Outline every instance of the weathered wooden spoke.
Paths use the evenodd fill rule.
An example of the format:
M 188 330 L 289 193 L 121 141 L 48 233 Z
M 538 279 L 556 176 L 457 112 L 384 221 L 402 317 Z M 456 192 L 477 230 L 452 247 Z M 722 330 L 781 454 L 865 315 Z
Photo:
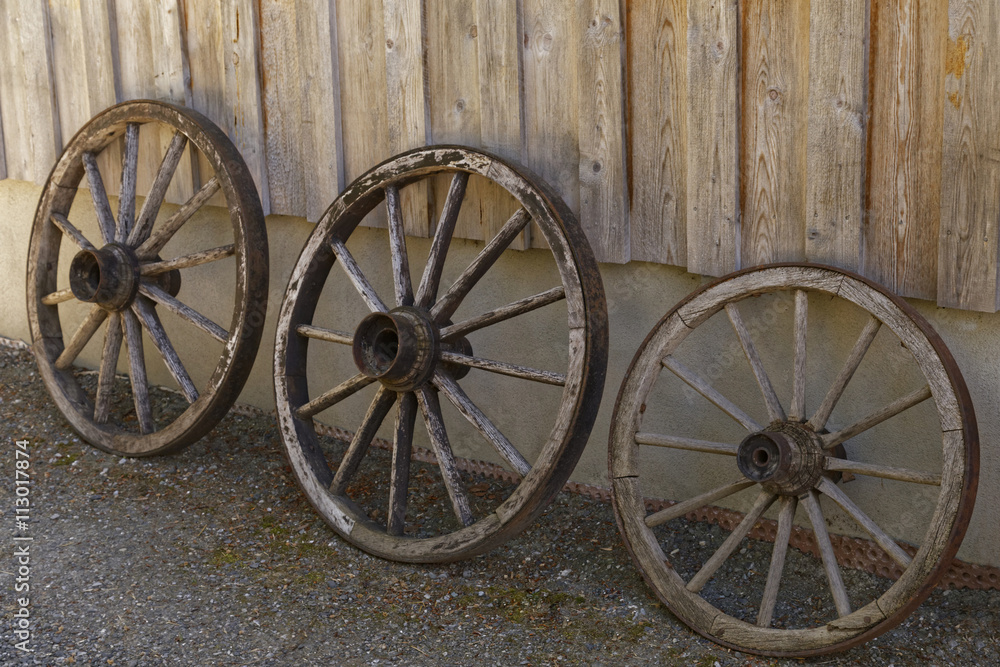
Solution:
M 141 282 L 139 288 L 140 293 L 166 308 L 183 319 L 193 324 L 217 340 L 224 343 L 228 340 L 229 334 L 226 330 L 205 316 L 179 301 L 151 283 Z
M 467 172 L 456 172 L 453 178 L 434 237 L 426 266 L 421 278 L 415 298 L 416 305 L 427 309 L 436 298 L 445 261 L 466 190 L 469 177 Z
M 418 400 L 415 393 L 407 391 L 400 396 L 395 424 L 392 456 L 387 527 L 387 533 L 392 536 L 401 536 L 404 532 L 409 482 L 409 468 L 411 460 L 413 436 L 418 404 Z
M 91 196 L 98 222 L 100 232 L 104 244 L 110 243 L 115 240 L 115 221 L 102 178 L 97 163 L 96 156 L 91 152 L 84 152 L 81 157 L 86 172 Z
M 330 207 L 313 231 L 292 273 L 279 318 L 275 349 L 275 392 L 283 442 L 297 479 L 327 523 L 347 541 L 377 556 L 409 562 L 446 562 L 480 554 L 517 534 L 533 520 L 567 479 L 592 427 L 606 363 L 606 314 L 596 263 L 571 212 L 549 190 L 499 158 L 462 147 L 441 146 L 417 149 L 388 160 L 357 179 Z M 319 411 L 339 427 L 358 433 L 370 422 L 350 413 L 356 401 L 333 406 L 362 387 L 376 383 L 397 397 L 391 462 L 362 484 L 341 485 L 342 494 L 329 493 L 343 461 L 328 461 L 313 418 Z M 542 233 L 548 250 L 534 253 L 534 259 L 560 278 L 548 289 L 456 323 L 449 322 L 457 307 L 481 293 L 488 296 L 487 281 L 503 272 L 503 251 L 530 220 Z M 449 253 L 470 178 L 490 181 L 493 200 L 478 209 L 485 218 L 499 211 L 516 212 L 470 262 L 459 265 Z M 521 336 L 514 319 L 563 299 L 566 308 L 547 311 L 546 331 L 561 325 L 564 351 L 540 344 L 524 365 L 505 362 L 507 350 L 496 351 L 497 342 Z M 417 459 L 414 431 L 419 409 L 448 497 L 437 504 L 416 503 L 408 493 L 412 459 Z M 429 246 L 404 238 L 404 202 L 432 188 L 429 179 L 451 179 Z M 380 262 L 366 258 L 364 274 L 347 250 L 359 226 L 374 221 L 384 200 L 388 215 L 388 251 Z M 525 380 L 520 391 L 507 393 L 503 412 L 480 409 L 468 396 L 465 383 L 482 381 L 483 371 Z M 307 379 L 330 370 L 315 360 L 329 354 L 349 364 L 344 348 L 315 344 L 317 340 L 348 347 L 359 375 L 345 380 L 348 371 L 326 384 L 334 388 L 320 395 Z M 472 493 L 465 470 L 479 470 L 484 461 L 501 463 L 500 488 Z M 518 427 L 519 436 L 538 425 L 541 437 L 528 439 L 524 449 L 500 430 L 513 428 L 488 416 L 510 415 L 513 409 L 531 421 Z M 358 321 L 346 309 L 318 307 L 355 298 L 358 291 L 371 311 Z M 368 279 L 392 276 L 393 295 L 379 298 Z M 443 422 L 453 418 L 452 405 L 471 426 Z M 338 262 L 349 277 L 350 287 L 335 273 Z M 538 389 L 528 382 L 560 387 L 558 391 Z M 487 327 L 497 327 L 479 336 L 465 337 Z M 418 247 L 426 247 L 426 258 L 414 256 Z M 419 277 L 411 273 L 411 264 L 423 267 Z M 459 446 L 469 462 L 455 457 Z M 450 285 L 442 282 L 450 275 L 458 276 Z
M 634 562 L 666 606 L 700 634 L 729 648 L 776 657 L 808 657 L 848 649 L 900 623 L 940 580 L 963 538 L 975 495 L 979 447 L 972 404 L 958 368 L 941 339 L 906 302 L 858 275 L 818 265 L 770 265 L 734 273 L 697 290 L 664 316 L 642 344 L 622 384 L 612 418 L 609 461 L 617 520 Z M 823 513 L 842 510 L 852 522 L 843 538 L 862 531 L 904 571 L 901 577 L 875 596 L 862 586 L 849 592 L 833 547 L 837 541 Z M 795 620 L 813 616 L 800 597 L 781 591 L 791 532 L 811 527 L 819 557 L 812 577 L 831 592 L 830 618 L 814 623 Z M 720 568 L 774 498 L 780 499 L 776 535 L 766 576 L 747 576 L 736 584 L 719 577 Z M 724 397 L 742 390 L 742 380 L 712 371 L 710 365 L 729 356 L 728 344 L 712 334 L 728 320 L 735 330 L 767 405 L 768 423 L 762 426 Z M 681 577 L 694 555 L 677 553 L 691 548 L 685 522 L 666 522 L 703 516 L 737 507 L 746 512 L 736 529 L 688 582 Z M 791 345 L 768 345 L 769 353 L 788 370 L 791 393 L 787 414 L 780 413 L 776 389 L 762 367 L 756 347 L 769 337 L 788 340 L 788 329 L 749 334 L 748 322 L 766 322 L 775 304 L 795 302 Z M 859 322 L 860 335 L 850 341 L 846 361 L 816 345 L 829 335 L 808 330 L 825 319 L 821 309 L 831 302 L 838 319 Z M 671 480 L 661 475 L 690 466 L 689 499 L 649 514 L 645 497 L 670 497 Z M 672 397 L 690 386 L 729 416 L 710 412 L 721 425 L 693 418 L 684 402 Z M 826 363 L 837 375 L 820 404 L 806 413 L 807 384 Z M 905 377 L 919 371 L 922 386 L 901 397 L 879 372 L 888 363 Z M 940 471 L 895 466 L 901 441 L 910 460 L 942 460 Z M 847 414 L 869 414 L 842 429 L 826 432 L 835 406 Z M 738 444 L 727 444 L 718 429 L 732 430 L 729 417 L 749 431 Z M 760 487 L 756 502 L 746 510 L 741 498 L 726 499 L 750 487 Z M 889 419 L 930 400 L 918 419 Z M 880 424 L 889 436 L 847 441 Z M 800 529 L 793 526 L 798 503 L 809 522 Z M 734 459 L 742 477 L 724 485 Z M 911 507 L 928 503 L 929 493 L 937 498 L 915 519 Z M 940 422 L 919 430 L 929 412 Z M 845 391 L 852 378 L 860 391 Z M 915 544 L 916 551 L 903 547 L 901 539 Z M 694 359 L 689 369 L 677 359 Z M 760 607 L 742 602 L 757 598 Z M 882 486 L 881 479 L 901 482 Z M 875 357 L 889 353 L 892 361 Z
M 456 517 L 464 527 L 471 525 L 474 520 L 469 504 L 468 498 L 455 461 L 445 427 L 437 394 L 433 389 L 425 387 L 419 391 L 419 403 L 444 482 Z
M 177 257 L 169 260 L 145 263 L 140 268 L 141 276 L 156 276 L 174 270 L 183 269 L 218 261 L 232 256 L 236 253 L 235 244 L 230 244 Z
M 731 302 L 724 307 L 734 329 L 738 336 L 741 346 L 753 372 L 764 398 L 770 420 L 774 421 L 787 419 L 785 413 L 778 399 L 769 377 L 763 367 L 762 361 L 749 333 L 736 304 Z
M 447 340 L 460 337 L 477 330 L 498 324 L 510 319 L 564 299 L 565 295 L 565 287 L 559 286 L 538 294 L 512 303 L 502 307 L 452 325 L 442 327 L 440 331 L 442 340 Z
M 213 176 L 185 203 L 169 218 L 164 222 L 137 247 L 136 254 L 141 259 L 147 259 L 155 257 L 185 223 L 219 191 L 221 184 L 217 176 Z M 139 227 L 134 227 L 130 237 L 130 244 L 136 241 L 132 238 L 140 235 L 134 231 Z
M 444 322 L 450 319 L 468 293 L 489 270 L 514 239 L 532 219 L 526 210 L 521 208 L 511 216 L 498 233 L 483 249 L 474 260 L 459 276 L 452 285 L 431 309 L 431 315 L 437 322 Z
M 196 111 L 161 102 L 137 99 L 111 107 L 88 122 L 67 144 L 41 195 L 29 243 L 27 292 L 29 324 L 41 376 L 60 411 L 88 443 L 119 456 L 145 456 L 175 452 L 205 435 L 226 413 L 248 377 L 262 333 L 267 300 L 267 242 L 259 199 L 249 170 L 225 133 Z M 189 338 L 167 339 L 155 308 L 168 308 L 227 344 L 214 368 L 201 369 L 206 380 L 196 387 L 179 359 Z M 162 259 L 158 254 L 186 223 L 201 224 L 194 214 L 216 194 L 228 209 L 229 233 L 216 248 L 190 247 L 201 233 L 177 235 L 172 259 Z M 231 324 L 229 332 L 181 302 L 200 287 L 192 281 L 186 288 L 181 270 L 201 266 L 197 278 L 212 283 L 216 291 L 232 284 L 231 292 L 216 294 L 227 310 L 221 317 Z M 186 405 L 159 393 L 150 394 L 142 352 L 144 327 L 187 400 Z M 200 173 L 205 184 L 171 216 L 158 216 L 172 182 L 186 190 L 192 183 L 177 183 L 188 148 L 202 156 Z M 67 370 L 106 318 L 110 319 L 102 350 L 97 388 Z M 82 219 L 97 218 L 101 238 L 89 239 L 66 218 L 72 205 Z M 130 387 L 113 385 L 115 369 L 123 341 L 128 346 Z M 138 167 L 152 158 L 160 162 L 148 193 L 138 192 Z M 146 134 L 172 137 L 164 155 L 144 155 L 148 144 L 139 139 Z M 52 307 L 72 299 L 92 306 L 82 325 L 66 320 L 75 309 Z M 135 412 L 111 409 L 112 390 L 130 392 Z M 120 191 L 107 192 L 97 163 L 121 175 Z M 76 252 L 69 263 L 59 248 Z M 61 242 L 61 236 L 71 239 L 76 249 Z M 117 195 L 116 214 L 108 200 Z M 86 186 L 90 195 L 76 193 Z M 137 196 L 146 194 L 140 207 Z
M 873 314 L 866 324 L 852 351 L 820 406 L 808 422 L 813 429 L 818 431 L 824 428 L 833 410 L 875 338 L 882 324 Z
M 118 312 L 110 314 L 106 331 L 95 402 L 94 421 L 99 424 L 107 423 L 109 414 L 111 397 L 123 334 L 121 318 Z
M 564 386 L 566 381 L 565 375 L 518 365 L 470 356 L 444 350 L 440 354 L 441 361 L 485 370 L 495 373 L 555 386 Z
M 385 192 L 386 202 L 388 210 L 388 222 L 392 262 L 394 289 L 397 306 L 409 306 L 413 304 L 414 297 L 406 247 L 401 204 L 399 190 L 395 184 L 386 185 Z
M 126 310 L 123 317 L 124 331 L 127 345 L 130 373 L 130 380 L 137 419 L 142 433 L 147 434 L 152 433 L 154 429 L 148 392 L 148 386 L 146 370 L 143 355 L 143 345 L 140 325 L 134 313 Z
M 108 316 L 108 312 L 99 306 L 94 305 L 91 309 L 85 319 L 77 328 L 68 344 L 55 361 L 54 367 L 61 370 L 69 368 Z
M 361 426 L 355 433 L 335 475 L 330 487 L 331 494 L 343 495 L 347 486 L 355 474 L 371 443 L 378 429 L 396 400 L 396 393 L 384 387 L 380 387 L 365 416 Z
M 763 428 L 742 410 L 719 392 L 700 376 L 678 360 L 668 355 L 661 360 L 662 365 L 673 373 L 692 388 L 749 431 L 759 431 Z

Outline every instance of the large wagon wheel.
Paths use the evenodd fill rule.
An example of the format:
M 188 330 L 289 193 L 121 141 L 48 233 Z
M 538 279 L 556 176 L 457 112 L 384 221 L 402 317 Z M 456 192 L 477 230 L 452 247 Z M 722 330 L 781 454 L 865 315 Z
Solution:
M 267 299 L 267 243 L 260 201 L 246 165 L 226 135 L 200 113 L 157 101 L 132 101 L 113 106 L 95 117 L 70 141 L 46 182 L 34 219 L 28 257 L 27 299 L 30 328 L 39 371 L 52 397 L 72 426 L 90 443 L 103 450 L 126 456 L 164 454 L 192 443 L 212 428 L 227 413 L 249 374 L 260 339 Z M 192 160 L 188 146 L 200 152 L 212 172 L 199 174 L 203 185 L 178 209 L 160 210 L 181 159 Z M 214 308 L 225 317 L 222 325 L 191 307 L 209 281 L 234 292 Z M 143 331 L 176 384 L 171 393 L 149 386 Z M 140 159 L 154 166 L 161 156 L 142 153 L 151 141 L 139 140 L 142 136 L 170 138 L 148 192 L 137 192 Z M 190 354 L 219 360 L 210 375 L 188 370 L 182 360 L 185 344 L 177 342 L 177 335 L 196 335 Z M 198 211 L 220 192 L 229 210 L 229 224 L 219 229 L 199 219 Z M 98 374 L 83 372 L 73 364 L 102 328 Z M 112 210 L 104 182 L 120 173 L 121 185 L 117 216 Z M 128 381 L 115 378 L 120 356 L 127 357 Z M 103 175 L 98 165 L 121 161 Z M 77 196 L 84 177 L 90 190 Z M 147 195 L 137 211 L 137 194 Z
M 815 265 L 774 265 L 732 274 L 693 293 L 660 321 L 640 348 L 622 384 L 614 412 L 609 458 L 617 520 L 633 560 L 662 601 L 694 630 L 713 641 L 743 651 L 778 656 L 809 656 L 845 649 L 874 637 L 900 622 L 927 597 L 958 550 L 972 512 L 978 476 L 978 436 L 972 405 L 960 372 L 942 340 L 910 305 L 859 276 Z M 835 545 L 858 549 L 885 553 L 899 577 L 895 582 L 839 567 Z M 648 511 L 642 495 L 663 465 L 686 470 L 685 479 L 670 478 L 685 489 L 682 502 Z M 695 439 L 684 428 L 699 418 L 698 408 L 685 407 L 681 423 L 665 416 L 684 403 L 684 391 L 709 415 L 700 428 L 714 429 L 714 437 Z M 689 520 L 729 514 L 732 532 L 710 529 L 712 544 L 691 535 Z M 780 589 L 792 577 L 827 583 L 805 599 Z M 809 360 L 846 358 L 838 375 L 819 380 L 831 364 L 806 363 L 807 330 L 811 341 Z M 850 390 L 849 384 L 859 367 L 873 384 L 893 387 L 882 396 L 871 387 Z M 857 339 L 828 333 L 839 319 L 861 330 Z M 898 544 L 883 527 L 907 531 L 918 548 Z M 759 392 L 758 419 L 735 402 Z M 816 548 L 822 559 L 814 560 L 787 548 L 791 543 Z M 884 438 L 909 438 L 901 456 L 885 446 Z M 772 506 L 778 522 L 757 523 Z M 734 390 L 732 380 L 742 371 L 746 380 Z M 774 545 L 744 537 L 769 535 Z M 748 566 L 737 550 L 760 565 Z M 790 397 L 783 407 L 779 393 Z
M 282 435 L 294 473 L 313 506 L 343 538 L 374 555 L 404 562 L 444 562 L 482 553 L 518 533 L 540 513 L 568 478 L 588 437 L 602 392 L 607 352 L 606 308 L 597 266 L 579 224 L 559 198 L 521 170 L 493 156 L 458 147 L 430 147 L 395 156 L 357 179 L 331 206 L 312 233 L 291 276 L 280 313 L 275 352 L 275 391 Z M 458 253 L 452 238 L 469 179 L 486 179 L 505 189 L 513 215 L 472 260 L 444 261 Z M 419 283 L 411 278 L 415 242 L 404 239 L 404 205 L 407 186 L 436 176 L 450 177 L 450 186 Z M 533 295 L 516 280 L 499 285 L 497 258 L 532 221 L 550 247 L 552 288 Z M 507 470 L 517 489 L 489 507 L 469 491 L 474 482 L 461 474 L 453 446 L 469 447 L 469 459 L 490 459 Z M 323 450 L 313 417 L 357 394 L 357 413 L 370 404 L 344 451 Z M 526 416 L 537 413 L 532 403 L 554 403 L 554 410 L 530 425 L 537 439 L 515 444 L 505 435 L 497 417 L 510 417 L 490 404 L 499 393 L 522 397 Z M 364 458 L 370 465 L 372 439 L 395 404 L 395 426 L 382 429 L 393 442 L 391 464 L 386 460 L 364 486 L 378 486 L 383 494 L 370 503 L 354 485 Z M 378 267 L 363 271 L 347 246 L 350 239 L 370 264 L 376 257 L 358 223 L 385 200 L 390 234 Z M 433 478 L 410 479 L 417 418 L 422 416 L 439 471 L 430 468 Z M 496 359 L 489 345 L 499 337 L 518 340 L 544 370 Z M 460 305 L 476 284 L 488 292 L 514 292 L 518 297 L 484 314 Z M 436 507 L 413 507 L 411 489 L 433 483 L 442 487 Z M 548 315 L 562 328 L 547 341 L 532 340 L 528 331 Z M 339 372 L 309 371 L 333 357 L 340 358 Z M 446 519 L 428 530 L 423 511 L 436 511 Z M 472 381 L 487 382 L 482 399 L 473 398 Z M 462 426 L 468 431 L 465 445 L 454 436 Z M 317 314 L 317 303 L 328 304 L 332 313 Z M 439 295 L 446 274 L 456 277 Z M 544 276 L 539 255 L 533 265 Z M 336 262 L 345 272 L 329 273 Z M 372 285 L 381 279 L 383 296 Z

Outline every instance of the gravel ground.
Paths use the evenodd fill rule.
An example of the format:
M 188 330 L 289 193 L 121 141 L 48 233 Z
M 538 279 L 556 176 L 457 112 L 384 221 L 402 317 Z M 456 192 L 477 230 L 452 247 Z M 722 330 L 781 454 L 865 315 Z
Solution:
M 4 619 L 0 664 L 174 665 L 393 664 L 599 664 L 744 665 L 799 664 L 804 661 L 774 661 L 727 651 L 693 634 L 659 604 L 646 587 L 621 543 L 610 504 L 564 492 L 523 535 L 485 556 L 441 567 L 403 565 L 372 558 L 341 541 L 315 514 L 293 481 L 272 417 L 229 415 L 212 434 L 177 456 L 132 461 L 107 455 L 79 441 L 52 405 L 28 353 L 0 347 L 0 419 L 7 471 L 0 495 L 7 528 L 0 532 L 0 602 Z M 900 627 L 848 653 L 803 662 L 835 665 L 1000 664 L 1000 592 L 938 591 Z M 14 649 L 16 547 L 15 512 L 15 441 L 27 438 L 31 472 L 30 655 Z M 786 584 L 807 599 L 822 589 L 805 573 Z M 740 600 L 740 577 L 725 578 L 718 595 Z M 714 540 L 719 529 L 692 524 L 693 541 Z M 753 570 L 753 544 L 732 563 Z

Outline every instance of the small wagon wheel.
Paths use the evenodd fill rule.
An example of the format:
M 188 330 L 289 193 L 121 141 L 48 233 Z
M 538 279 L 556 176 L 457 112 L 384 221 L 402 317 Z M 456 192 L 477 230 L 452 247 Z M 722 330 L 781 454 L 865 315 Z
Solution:
M 816 265 L 773 265 L 731 274 L 693 293 L 660 321 L 639 349 L 622 384 L 614 412 L 609 455 L 616 518 L 633 560 L 662 601 L 694 630 L 715 642 L 743 651 L 776 656 L 808 656 L 842 650 L 879 635 L 900 622 L 929 595 L 958 550 L 972 512 L 978 478 L 978 435 L 972 404 L 960 372 L 942 340 L 910 305 L 857 275 Z M 871 555 L 885 554 L 899 577 L 895 581 L 840 567 L 836 551 L 861 545 Z M 643 494 L 664 466 L 688 471 L 683 481 L 671 474 L 671 484 L 685 487 L 679 503 L 648 508 Z M 731 532 L 703 527 L 692 538 L 688 520 L 728 514 Z M 705 407 L 684 410 L 682 423 L 667 415 L 685 394 Z M 859 368 L 884 389 L 848 387 Z M 728 435 L 694 438 L 684 428 L 707 414 L 700 428 Z M 882 438 L 909 432 L 902 455 L 887 448 Z M 858 338 L 830 334 L 836 320 L 853 322 Z M 846 357 L 836 377 L 815 360 Z M 886 526 L 908 533 L 916 545 L 901 545 L 888 535 Z M 812 595 L 780 588 L 813 580 Z M 789 542 L 820 554 L 818 561 L 788 548 Z M 731 388 L 743 372 L 742 391 Z M 746 536 L 773 539 L 773 546 Z
M 523 171 L 495 157 L 460 147 L 429 147 L 398 155 L 361 176 L 333 203 L 311 235 L 293 271 L 280 313 L 275 350 L 275 391 L 282 436 L 295 476 L 316 510 L 347 541 L 377 556 L 407 562 L 446 562 L 484 552 L 517 534 L 543 510 L 571 473 L 591 430 L 602 391 L 607 354 L 606 307 L 596 262 L 575 218 L 559 198 Z M 470 178 L 501 186 L 514 213 L 476 255 L 469 244 L 451 242 Z M 531 221 L 540 229 L 551 252 L 552 286 L 541 293 L 521 292 L 530 286 L 495 262 Z M 431 244 L 404 238 L 404 198 L 437 176 L 451 182 Z M 465 446 L 469 459 L 489 459 L 506 470 L 517 489 L 484 505 L 456 463 L 456 448 Z M 350 418 L 368 406 L 345 451 L 323 451 L 313 418 L 355 396 L 356 412 L 327 413 L 329 421 Z M 524 346 L 540 363 L 533 368 L 489 353 L 498 336 L 515 341 L 548 316 L 562 331 L 552 334 L 553 343 Z M 531 403 L 548 401 L 555 407 L 530 426 L 534 441 L 513 443 L 505 434 L 513 414 L 490 405 L 499 392 L 522 397 L 527 414 L 538 414 Z M 362 460 L 371 465 L 373 438 L 395 405 L 395 421 L 382 427 L 392 446 L 392 459 L 375 470 L 376 484 L 384 493 L 369 504 L 354 486 Z M 374 236 L 381 258 L 363 240 L 374 238 L 358 224 L 384 200 L 388 208 L 389 244 Z M 423 509 L 408 501 L 417 487 L 434 482 L 441 490 L 432 509 L 445 519 L 429 531 Z M 420 421 L 426 426 L 426 450 L 433 451 L 437 466 L 422 470 L 434 480 L 410 480 Z M 477 283 L 488 293 L 519 296 L 483 313 L 463 301 Z M 337 372 L 316 371 L 333 356 L 342 362 Z M 427 256 L 419 283 L 408 267 Z M 349 239 L 364 256 L 360 265 L 348 247 Z M 317 303 L 331 304 L 326 314 L 317 313 Z M 474 398 L 477 381 L 484 398 Z M 363 271 L 365 261 L 380 265 Z M 344 270 L 330 274 L 335 262 Z M 306 355 L 313 346 L 323 354 Z M 455 436 L 465 427 L 465 441 Z
M 267 296 L 267 244 L 261 207 L 247 167 L 226 134 L 199 113 L 162 102 L 132 101 L 113 106 L 92 119 L 68 144 L 45 185 L 33 223 L 28 259 L 27 300 L 30 329 L 40 374 L 59 409 L 83 438 L 98 448 L 124 456 L 144 456 L 176 451 L 203 436 L 226 414 L 250 372 L 262 332 Z M 182 159 L 192 165 L 193 149 L 202 155 L 201 185 L 179 209 L 162 205 Z M 212 319 L 193 307 L 209 279 L 220 290 L 232 289 L 233 296 L 211 306 Z M 229 208 L 229 225 L 212 225 L 197 213 L 218 194 Z M 88 345 L 99 359 L 96 375 L 74 366 Z M 113 212 L 104 181 L 121 175 L 117 215 Z M 137 192 L 141 159 L 153 171 L 149 192 Z M 139 136 L 164 137 L 165 155 L 144 154 L 151 142 Z M 219 358 L 212 372 L 190 368 L 192 358 L 212 360 Z M 164 383 L 176 382 L 171 393 L 148 385 L 158 375 Z M 120 364 L 128 370 L 128 381 L 115 376 Z M 176 337 L 191 334 L 195 343 L 186 344 Z M 102 176 L 99 164 L 112 164 Z M 90 191 L 77 192 L 84 180 Z M 138 207 L 136 194 L 146 196 Z

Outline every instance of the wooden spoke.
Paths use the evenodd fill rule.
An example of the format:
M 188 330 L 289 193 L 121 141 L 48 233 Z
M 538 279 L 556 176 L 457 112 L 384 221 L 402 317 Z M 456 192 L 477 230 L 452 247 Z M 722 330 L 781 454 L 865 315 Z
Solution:
M 400 536 L 404 532 L 409 480 L 409 470 L 411 459 L 413 434 L 418 402 L 415 392 L 401 394 L 395 424 L 390 481 L 387 533 L 393 536 Z
M 89 152 L 83 152 L 82 158 L 88 181 L 90 191 L 102 239 L 104 244 L 110 243 L 115 240 L 115 222 L 103 181 L 97 163 L 95 154 Z
M 64 234 L 72 239 L 76 245 L 82 249 L 94 251 L 95 247 L 91 243 L 64 215 L 57 213 L 52 213 L 50 219 Z
M 140 324 L 135 315 L 132 311 L 125 311 L 123 316 L 130 370 L 130 380 L 136 414 L 140 427 L 141 433 L 148 434 L 153 432 L 153 423 L 148 392 L 148 385 L 143 354 L 143 347 Z
M 189 403 L 192 403 L 198 399 L 199 394 L 172 344 L 166 334 L 159 319 L 150 303 L 139 297 L 132 305 L 133 309 L 158 351 L 168 370 L 179 386 Z
M 455 515 L 463 526 L 470 526 L 474 521 L 465 489 L 456 465 L 443 420 L 438 397 L 435 391 L 425 386 L 419 392 L 419 403 L 430 438 Z
M 463 336 L 473 331 L 491 326 L 498 323 L 532 311 L 565 298 L 565 287 L 559 286 L 542 293 L 534 295 L 453 325 L 442 327 L 440 331 L 442 341 Z
M 136 222 L 128 237 L 128 245 L 133 247 L 143 244 L 149 236 L 175 171 L 180 161 L 187 143 L 187 137 L 178 130 L 174 135 L 167 149 L 149 192 L 146 197 Z
M 890 418 L 930 398 L 932 394 L 929 386 L 925 386 L 913 392 L 870 414 L 861 420 L 839 431 L 821 436 L 824 449 L 830 449 Z
M 789 419 L 799 421 L 805 421 L 806 366 L 806 345 L 808 302 L 808 294 L 803 290 L 795 290 L 794 349 L 793 395 L 789 413 Z
M 429 307 L 436 298 L 446 257 L 452 238 L 457 220 L 465 194 L 469 176 L 467 172 L 456 172 L 452 179 L 450 187 L 434 237 L 426 265 L 415 298 L 416 306 L 423 308 Z
M 482 369 L 495 373 L 551 385 L 564 386 L 566 382 L 565 375 L 552 372 L 534 369 L 518 365 L 481 358 L 473 357 L 450 351 L 440 351 L 440 359 L 445 362 Z
M 168 219 L 162 223 L 156 231 L 151 234 L 147 231 L 141 233 L 149 237 L 142 241 L 136 251 L 139 260 L 146 260 L 154 258 L 184 224 L 203 206 L 211 199 L 220 188 L 221 184 L 217 176 L 214 176 L 206 183 Z M 140 240 L 139 225 L 135 225 L 130 233 L 128 244 L 134 246 Z
M 751 509 L 740 523 L 726 539 L 720 547 L 708 560 L 686 586 L 687 590 L 694 592 L 699 592 L 715 573 L 733 553 L 759 519 L 778 496 L 762 490 Z
M 857 369 L 878 332 L 882 323 L 875 317 L 871 316 L 862 332 L 853 349 L 822 403 L 808 423 L 817 432 L 824 428 L 835 406 L 853 375 Z
M 336 495 L 343 495 L 349 482 L 353 477 L 368 450 L 372 440 L 396 400 L 396 393 L 384 386 L 379 388 L 364 418 L 360 427 L 355 433 L 341 462 L 330 486 L 330 491 Z
M 660 447 L 734 456 L 737 455 L 738 446 L 726 443 L 722 443 L 649 433 L 637 432 L 634 440 L 639 444 Z
M 362 374 L 358 374 L 349 379 L 299 408 L 296 412 L 296 416 L 301 419 L 307 419 L 341 401 L 373 383 L 376 380 Z
M 822 477 L 816 486 L 819 491 L 829 497 L 859 524 L 886 553 L 901 567 L 906 570 L 912 559 L 895 541 L 880 528 L 833 482 L 826 477 Z
M 851 613 L 851 607 L 832 545 L 816 492 L 811 490 L 802 497 L 814 534 L 824 567 L 831 592 L 839 616 L 843 617 Z
M 521 208 L 511 216 L 494 238 L 488 243 L 472 262 L 459 276 L 440 299 L 435 303 L 430 312 L 433 319 L 438 322 L 444 322 L 450 319 L 468 293 L 497 260 L 515 238 L 532 219 L 526 210 Z
M 394 289 L 397 306 L 409 306 L 414 304 L 414 297 L 406 247 L 399 188 L 395 185 L 391 184 L 385 187 L 386 202 L 388 210 L 388 222 L 390 241 L 390 250 L 393 269 Z
M 235 244 L 230 244 L 174 258 L 169 260 L 144 264 L 140 267 L 141 276 L 155 276 L 173 270 L 178 270 L 213 262 L 235 255 Z
M 518 473 L 523 477 L 531 471 L 531 465 L 499 430 L 471 400 L 454 380 L 444 372 L 436 371 L 433 378 L 433 383 L 496 450 L 505 461 Z
M 42 304 L 50 306 L 75 299 L 71 288 L 67 287 L 47 295 L 41 299 Z
M 296 332 L 300 335 L 310 338 L 352 346 L 353 344 L 353 335 L 345 332 L 327 329 L 304 324 L 296 326 Z
M 116 242 L 125 243 L 134 224 L 138 165 L 139 125 L 135 123 L 127 123 L 125 138 L 125 152 L 122 168 L 119 207 L 115 237 Z
M 94 422 L 101 424 L 106 423 L 109 417 L 111 396 L 123 335 L 121 317 L 119 313 L 115 312 L 110 314 L 106 331 L 95 401 Z
M 55 367 L 61 370 L 68 369 L 108 316 L 108 312 L 96 305 L 91 308 L 87 316 L 74 333 L 66 347 L 56 360 Z
M 683 516 L 708 504 L 730 496 L 755 485 L 757 483 L 742 477 L 736 481 L 676 504 L 645 517 L 644 521 L 646 525 L 651 528 Z
M 229 335 L 227 331 L 211 320 L 178 300 L 158 287 L 146 282 L 141 282 L 139 288 L 140 293 L 163 306 L 183 319 L 193 324 L 207 333 L 220 342 L 225 343 L 228 339 Z
M 777 532 L 775 538 L 768 575 L 756 624 L 760 627 L 769 627 L 773 616 L 793 524 L 793 520 L 797 505 L 797 498 L 793 496 L 783 496 L 781 500 Z
M 757 422 L 712 387 L 703 379 L 679 361 L 670 355 L 661 360 L 661 364 L 740 424 L 750 432 L 764 430 Z
M 388 308 L 379 297 L 359 267 L 352 255 L 341 240 L 335 237 L 329 241 L 341 266 L 356 289 L 372 312 L 387 312 Z
M 832 457 L 828 457 L 825 462 L 825 470 L 836 471 L 921 484 L 940 486 L 943 477 L 939 474 L 925 472 L 848 460 Z
M 741 346 L 750 365 L 764 398 L 770 421 L 784 421 L 787 417 L 778 399 L 769 377 L 764 369 L 758 352 L 751 338 L 736 304 L 731 302 L 724 307 L 734 329 L 738 336 Z

